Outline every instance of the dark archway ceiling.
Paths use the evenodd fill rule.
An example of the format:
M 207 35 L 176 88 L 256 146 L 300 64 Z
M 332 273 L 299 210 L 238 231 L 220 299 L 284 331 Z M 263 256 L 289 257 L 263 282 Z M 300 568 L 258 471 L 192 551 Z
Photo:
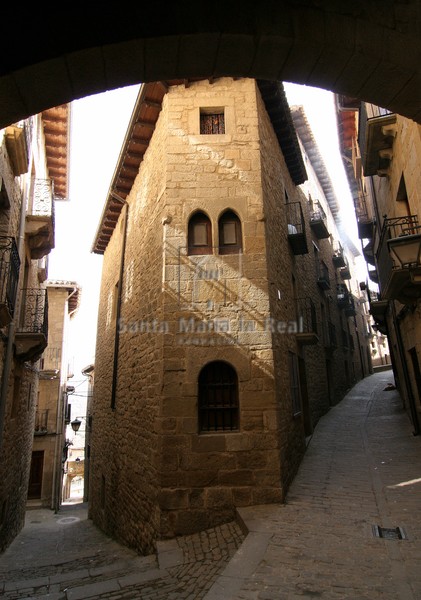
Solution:
M 177 2 L 84 4 L 82 8 L 70 6 L 61 14 L 45 5 L 29 4 L 18 17 L 15 9 L 2 8 L 2 22 L 0 80 L 0 127 L 78 98 L 131 84 L 178 78 L 234 76 L 294 82 L 328 89 L 352 97 L 364 99 L 421 122 L 421 3 L 417 0 L 296 0 L 284 1 L 280 0 L 205 2 L 181 1 Z

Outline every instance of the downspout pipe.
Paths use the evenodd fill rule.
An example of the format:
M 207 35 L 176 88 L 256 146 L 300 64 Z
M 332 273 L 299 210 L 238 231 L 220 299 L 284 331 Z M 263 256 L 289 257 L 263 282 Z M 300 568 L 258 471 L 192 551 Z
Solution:
M 5 419 L 8 390 L 13 358 L 14 347 L 14 343 L 20 305 L 20 295 L 18 300 L 15 305 L 14 317 L 8 327 L 6 351 L 3 369 L 0 393 L 0 453 L 3 443 Z M 20 288 L 21 277 L 24 270 L 25 238 L 26 208 L 26 200 L 27 188 L 24 193 L 22 199 L 18 238 L 18 252 L 21 263 L 20 268 L 18 282 L 18 292 Z
M 111 407 L 114 411 L 116 407 L 116 397 L 118 377 L 118 362 L 119 352 L 120 330 L 120 323 L 122 299 L 122 284 L 124 275 L 125 263 L 125 257 L 127 234 L 128 217 L 129 213 L 129 207 L 127 202 L 115 193 L 112 193 L 113 197 L 124 204 L 125 208 L 124 217 L 124 226 L 120 262 L 118 286 L 117 293 L 116 316 L 114 343 L 114 352 L 112 377 L 111 400 Z

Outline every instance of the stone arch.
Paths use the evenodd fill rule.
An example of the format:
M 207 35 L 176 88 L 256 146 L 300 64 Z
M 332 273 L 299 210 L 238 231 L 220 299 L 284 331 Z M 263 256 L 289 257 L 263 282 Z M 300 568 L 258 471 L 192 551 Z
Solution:
M 5 28 L 0 39 L 2 62 L 0 70 L 0 127 L 52 107 L 89 95 L 137 83 L 177 78 L 234 76 L 288 81 L 320 87 L 377 104 L 421 123 L 421 15 L 417 0 L 405 2 L 394 0 L 379 4 L 378 0 L 356 0 L 346 3 L 324 0 L 296 3 L 292 1 L 262 0 L 258 3 L 228 0 L 223 3 L 210 5 L 187 0 L 167 5 L 164 12 L 159 4 L 132 4 L 120 2 L 117 10 L 112 4 L 101 8 L 88 3 L 82 13 L 70 10 L 60 22 L 55 11 L 42 10 L 36 5 L 28 5 L 18 26 Z M 15 21 L 15 13 L 9 15 L 2 14 L 5 23 Z

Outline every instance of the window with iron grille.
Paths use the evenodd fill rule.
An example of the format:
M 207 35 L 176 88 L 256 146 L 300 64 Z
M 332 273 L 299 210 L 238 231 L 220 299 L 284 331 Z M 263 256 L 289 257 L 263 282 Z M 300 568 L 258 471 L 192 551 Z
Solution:
M 200 109 L 200 134 L 225 134 L 225 117 L 223 109 Z
M 198 254 L 201 255 L 208 254 L 212 254 L 212 236 L 210 219 L 204 213 L 200 212 L 194 214 L 190 219 L 188 227 L 188 255 Z
M 227 211 L 219 218 L 219 254 L 237 254 L 241 252 L 242 247 L 241 223 L 238 216 L 232 211 Z
M 215 361 L 206 365 L 199 374 L 198 389 L 199 428 L 199 432 L 238 431 L 239 425 L 238 377 L 234 368 L 228 363 L 221 361 Z

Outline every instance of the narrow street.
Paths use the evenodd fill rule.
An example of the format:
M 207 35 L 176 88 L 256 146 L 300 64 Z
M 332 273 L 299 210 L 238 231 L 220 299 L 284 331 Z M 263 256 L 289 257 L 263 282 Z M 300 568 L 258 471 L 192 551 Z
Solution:
M 306 455 L 289 492 L 286 504 L 239 508 L 239 521 L 195 535 L 159 543 L 157 555 L 142 557 L 103 535 L 87 518 L 87 505 L 67 505 L 57 514 L 44 510 L 28 510 L 25 528 L 0 558 L 0 595 L 6 599 L 82 600 L 86 598 L 119 599 L 294 600 L 309 598 L 366 600 L 421 600 L 421 438 L 412 436 L 412 427 L 397 391 L 385 389 L 393 380 L 392 371 L 375 374 L 358 383 L 339 404 L 320 420 L 310 441 Z

